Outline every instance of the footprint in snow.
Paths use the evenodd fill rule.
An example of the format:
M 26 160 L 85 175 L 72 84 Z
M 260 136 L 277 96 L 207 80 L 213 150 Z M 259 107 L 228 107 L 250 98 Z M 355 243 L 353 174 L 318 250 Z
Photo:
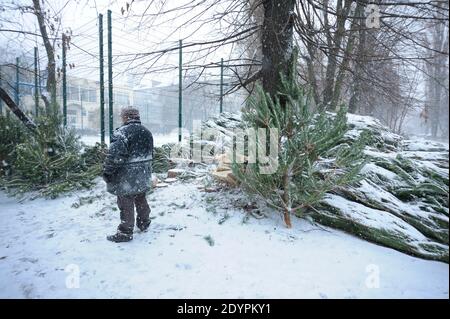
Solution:
M 178 263 L 174 265 L 176 266 L 176 268 L 185 270 L 189 270 L 193 268 L 192 267 L 190 264 Z
M 25 297 L 25 298 L 29 299 L 33 297 L 31 295 L 34 289 L 34 286 L 31 284 L 27 285 L 22 285 L 21 288 Z
M 38 262 L 38 259 L 37 258 L 33 258 L 23 257 L 24 258 L 20 258 L 19 261 L 26 262 L 28 262 L 33 263 L 33 264 Z

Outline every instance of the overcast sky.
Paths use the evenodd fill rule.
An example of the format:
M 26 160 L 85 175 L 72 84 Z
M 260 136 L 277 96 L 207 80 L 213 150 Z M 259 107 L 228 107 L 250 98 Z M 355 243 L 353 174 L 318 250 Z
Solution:
M 104 51 L 106 56 L 107 42 L 106 31 L 107 27 L 106 14 L 109 8 L 112 12 L 112 20 L 114 80 L 119 83 L 127 80 L 128 75 L 134 74 L 141 85 L 146 85 L 152 80 L 161 81 L 168 84 L 177 82 L 177 74 L 178 52 L 174 51 L 160 59 L 154 64 L 150 57 L 140 55 L 136 58 L 135 54 L 149 52 L 178 46 L 178 39 L 184 39 L 185 43 L 202 40 L 211 37 L 219 37 L 217 27 L 213 25 L 192 24 L 187 27 L 179 28 L 183 23 L 201 12 L 205 8 L 201 6 L 195 9 L 178 10 L 162 15 L 155 15 L 161 9 L 158 5 L 147 8 L 149 1 L 134 1 L 129 11 L 122 14 L 121 9 L 126 8 L 127 0 L 47 0 L 46 4 L 53 14 L 61 12 L 62 22 L 57 36 L 61 36 L 61 30 L 71 30 L 73 34 L 71 47 L 68 52 L 67 63 L 76 65 L 68 71 L 70 75 L 86 77 L 97 81 L 99 71 L 98 48 L 98 13 L 104 14 Z M 21 35 L 16 33 L 0 32 L 0 46 L 8 51 L 10 56 L 3 56 L 2 60 L 13 60 L 15 55 L 25 54 L 31 58 L 34 45 L 38 45 L 43 68 L 45 64 L 45 51 L 39 38 L 31 35 Z M 6 29 L 11 28 L 16 30 L 19 26 L 24 30 L 38 33 L 35 15 L 18 13 L 12 18 L 10 10 L 6 10 L 0 14 L 2 22 L 1 28 Z M 210 55 L 195 63 L 207 63 L 219 61 L 221 57 L 227 58 L 230 53 L 230 47 L 226 47 Z M 185 64 L 199 57 L 193 53 L 194 49 L 184 49 L 183 59 Z M 191 0 L 168 1 L 164 9 L 168 11 L 183 4 L 191 2 Z M 219 77 L 219 69 L 212 69 L 206 75 L 212 78 Z M 0 0 L 2 7 L 8 9 L 12 7 L 11 0 Z M 153 73 L 154 70 L 171 66 L 175 69 L 163 72 Z M 17 4 L 30 5 L 32 0 L 13 0 Z M 5 22 L 6 13 L 9 20 L 16 23 Z M 206 14 L 215 14 L 212 10 Z

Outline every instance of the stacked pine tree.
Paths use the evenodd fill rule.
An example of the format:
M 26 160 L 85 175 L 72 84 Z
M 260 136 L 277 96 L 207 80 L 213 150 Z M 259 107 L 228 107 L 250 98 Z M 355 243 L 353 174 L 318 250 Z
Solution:
M 0 186 L 12 194 L 23 194 L 27 192 L 34 192 L 35 196 L 55 197 L 59 195 L 72 190 L 91 187 L 94 183 L 94 179 L 100 175 L 104 152 L 104 146 L 98 144 L 93 147 L 83 146 L 74 130 L 63 127 L 61 118 L 57 116 L 41 116 L 36 119 L 37 129 L 27 130 L 23 124 L 15 116 L 0 116 L 0 139 L 5 142 L 0 149 L 1 164 L 0 169 Z
M 344 132 L 337 134 L 339 141 L 318 157 L 308 170 L 302 171 L 303 177 L 299 178 L 292 176 L 291 191 L 297 189 L 299 198 L 303 197 L 307 204 L 292 212 L 301 217 L 311 218 L 318 223 L 345 231 L 370 241 L 419 257 L 447 262 L 449 258 L 449 209 L 448 205 L 449 187 L 449 149 L 448 144 L 420 139 L 408 139 L 392 132 L 378 120 L 372 117 L 348 114 Z M 321 193 L 311 191 L 311 183 L 320 183 L 320 177 L 332 176 L 348 169 L 347 164 L 338 161 L 337 153 L 347 150 L 357 151 L 364 140 L 362 151 L 364 163 L 356 177 L 351 173 L 348 182 L 333 185 L 327 184 L 323 196 L 315 199 L 310 197 Z M 249 125 L 238 114 L 222 113 L 219 117 L 203 122 L 203 130 L 209 129 L 218 132 L 214 139 L 218 150 L 229 151 L 234 137 L 234 129 L 239 127 L 244 128 Z M 259 190 L 272 188 L 276 183 L 268 178 L 257 179 L 254 174 L 240 177 L 243 189 L 255 188 Z M 295 185 L 296 181 L 310 179 L 308 188 Z M 269 198 L 253 190 L 252 195 L 264 201 Z M 330 123 L 335 122 L 337 114 L 327 113 Z M 329 143 L 327 138 L 314 143 Z M 304 156 L 298 145 L 298 157 Z M 282 195 L 284 191 L 281 186 L 277 193 Z M 369 138 L 363 137 L 369 133 Z

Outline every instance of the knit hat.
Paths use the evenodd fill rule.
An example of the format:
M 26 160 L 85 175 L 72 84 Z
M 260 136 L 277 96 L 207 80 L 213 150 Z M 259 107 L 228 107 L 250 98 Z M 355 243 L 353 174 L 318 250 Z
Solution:
M 139 110 L 137 108 L 130 106 L 122 108 L 122 109 L 120 114 L 122 118 L 123 119 L 127 121 L 134 120 L 140 120 Z

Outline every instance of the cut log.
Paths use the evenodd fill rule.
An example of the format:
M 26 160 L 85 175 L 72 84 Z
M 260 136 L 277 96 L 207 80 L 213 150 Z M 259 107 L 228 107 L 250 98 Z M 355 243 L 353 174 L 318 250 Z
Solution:
M 230 186 L 236 186 L 239 184 L 238 183 L 231 170 L 228 170 L 224 171 L 213 171 L 211 172 L 211 176 L 215 179 L 220 182 L 222 182 Z
M 156 187 L 159 182 L 160 182 L 158 178 L 154 175 L 152 175 L 152 187 Z
M 167 175 L 168 178 L 175 178 L 186 172 L 186 170 L 182 169 L 175 169 L 177 168 L 168 170 Z

